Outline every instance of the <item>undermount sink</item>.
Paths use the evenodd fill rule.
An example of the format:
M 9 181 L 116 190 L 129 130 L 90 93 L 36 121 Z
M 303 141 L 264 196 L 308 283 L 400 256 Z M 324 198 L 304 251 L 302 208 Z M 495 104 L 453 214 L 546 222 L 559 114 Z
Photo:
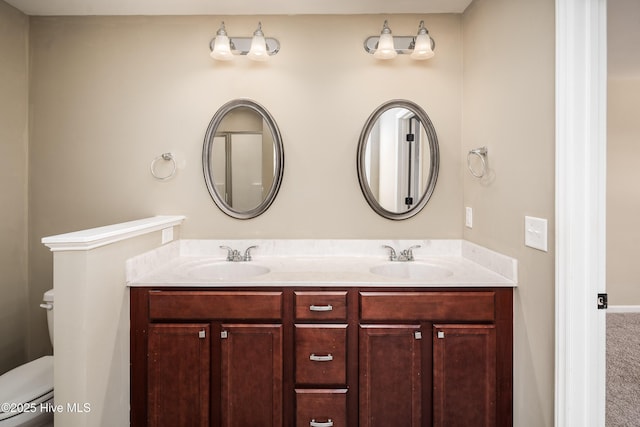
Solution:
M 393 278 L 403 279 L 420 280 L 428 281 L 442 279 L 453 275 L 452 271 L 446 268 L 424 263 L 408 262 L 393 262 L 395 263 L 382 264 L 370 268 L 370 272 L 377 275 Z
M 183 274 L 188 277 L 201 280 L 240 280 L 262 275 L 270 272 L 270 269 L 264 266 L 245 262 L 209 261 L 190 264 L 183 267 Z

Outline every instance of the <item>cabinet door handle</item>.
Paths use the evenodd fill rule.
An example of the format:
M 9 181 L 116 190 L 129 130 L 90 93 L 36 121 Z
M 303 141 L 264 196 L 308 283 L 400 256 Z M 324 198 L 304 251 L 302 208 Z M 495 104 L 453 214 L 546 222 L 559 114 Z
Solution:
M 333 356 L 330 354 L 325 355 L 321 355 L 312 354 L 308 357 L 311 361 L 322 362 L 326 362 L 331 361 L 333 360 Z
M 326 312 L 331 311 L 333 310 L 333 306 L 329 304 L 330 305 L 310 305 L 309 308 L 310 311 L 319 312 Z
M 316 419 L 312 419 L 310 422 L 310 427 L 333 427 L 333 421 L 330 419 L 329 419 L 325 422 L 318 422 L 314 420 Z

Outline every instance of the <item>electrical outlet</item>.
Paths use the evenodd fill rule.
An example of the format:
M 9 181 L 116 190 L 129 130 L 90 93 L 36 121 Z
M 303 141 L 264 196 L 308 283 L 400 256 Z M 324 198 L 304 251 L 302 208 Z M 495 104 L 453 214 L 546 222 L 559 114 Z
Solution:
M 473 211 L 471 207 L 466 207 L 465 210 L 465 226 L 469 228 L 472 228 L 473 224 Z
M 173 228 L 174 227 L 169 227 L 162 230 L 162 244 L 165 244 L 170 242 L 174 239 Z
M 542 251 L 547 252 L 547 220 L 545 219 L 525 216 L 525 245 Z

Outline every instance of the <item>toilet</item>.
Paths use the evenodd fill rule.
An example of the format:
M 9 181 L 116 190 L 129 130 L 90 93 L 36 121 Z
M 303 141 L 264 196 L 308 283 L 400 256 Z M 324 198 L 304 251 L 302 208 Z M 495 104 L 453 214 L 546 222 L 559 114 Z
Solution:
M 0 376 L 0 427 L 48 427 L 53 426 L 53 411 L 45 409 L 53 405 L 53 356 L 47 355 L 18 367 Z M 54 290 L 52 289 L 44 293 L 42 308 L 47 309 L 47 318 L 50 338 L 53 345 L 53 308 Z

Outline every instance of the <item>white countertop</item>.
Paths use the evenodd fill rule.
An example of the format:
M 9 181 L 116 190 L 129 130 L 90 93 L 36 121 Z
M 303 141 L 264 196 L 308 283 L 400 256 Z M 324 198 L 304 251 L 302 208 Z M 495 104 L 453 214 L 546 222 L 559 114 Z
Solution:
M 127 267 L 127 286 L 172 287 L 176 286 L 195 287 L 318 286 L 399 287 L 517 287 L 517 261 L 468 242 L 459 240 L 388 241 L 368 240 L 272 240 L 268 241 L 228 240 L 181 240 L 129 260 Z M 252 251 L 252 261 L 232 262 L 226 261 L 226 251 L 219 249 L 222 244 L 244 252 L 245 248 L 255 244 L 259 247 Z M 414 261 L 388 261 L 388 250 L 381 248 L 384 243 L 394 247 L 398 253 L 409 246 L 419 244 L 420 248 L 414 250 Z M 397 269 L 400 273 L 391 275 L 373 274 L 372 269 Z M 244 275 L 243 271 L 263 270 L 256 275 Z

